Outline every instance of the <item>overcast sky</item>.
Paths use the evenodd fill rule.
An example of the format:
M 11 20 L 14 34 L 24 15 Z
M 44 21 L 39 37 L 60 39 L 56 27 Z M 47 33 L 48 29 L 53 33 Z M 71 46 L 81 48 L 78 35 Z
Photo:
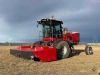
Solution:
M 70 29 L 68 30 L 77 31 L 81 33 L 81 37 L 87 37 L 95 35 L 93 34 L 99 35 L 100 31 L 100 0 L 0 0 L 0 41 L 9 41 L 17 39 L 17 40 L 22 39 L 36 39 L 38 36 L 38 30 L 40 29 L 37 29 L 37 20 L 40 20 L 42 18 L 48 18 L 54 15 L 56 19 L 62 20 L 64 22 L 63 27 L 67 27 Z

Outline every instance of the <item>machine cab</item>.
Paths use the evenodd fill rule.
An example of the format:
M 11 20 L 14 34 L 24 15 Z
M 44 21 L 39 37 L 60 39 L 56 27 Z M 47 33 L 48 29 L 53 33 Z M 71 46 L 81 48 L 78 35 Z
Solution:
M 58 20 L 52 19 L 40 19 L 42 20 L 36 22 L 41 25 L 42 25 L 42 30 L 43 40 L 45 41 L 54 40 L 62 38 L 62 25 L 60 25 L 64 23 L 63 22 Z

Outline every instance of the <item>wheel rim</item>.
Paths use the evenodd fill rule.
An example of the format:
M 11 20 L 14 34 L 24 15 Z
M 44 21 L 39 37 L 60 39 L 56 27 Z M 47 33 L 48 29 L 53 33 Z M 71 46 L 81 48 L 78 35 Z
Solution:
M 62 53 L 64 56 L 66 54 L 68 50 L 66 46 L 63 46 Z
M 93 53 L 93 51 L 91 47 L 88 47 L 86 51 L 87 56 L 88 55 L 92 55 Z
M 93 53 L 93 51 L 91 47 L 89 50 L 90 53 Z

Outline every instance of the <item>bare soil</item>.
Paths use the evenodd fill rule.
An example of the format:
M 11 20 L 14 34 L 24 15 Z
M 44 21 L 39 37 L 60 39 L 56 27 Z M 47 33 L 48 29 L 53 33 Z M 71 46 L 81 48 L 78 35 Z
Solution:
M 75 53 L 70 57 L 65 59 L 49 62 L 36 62 L 31 60 L 27 60 L 22 58 L 18 58 L 14 56 L 9 54 L 9 49 L 17 47 L 15 46 L 0 46 L 0 75 L 100 75 L 100 46 L 92 46 L 94 51 L 94 54 L 92 55 L 86 55 L 84 51 L 85 46 L 83 45 L 77 45 L 79 46 L 75 46 L 76 53 Z

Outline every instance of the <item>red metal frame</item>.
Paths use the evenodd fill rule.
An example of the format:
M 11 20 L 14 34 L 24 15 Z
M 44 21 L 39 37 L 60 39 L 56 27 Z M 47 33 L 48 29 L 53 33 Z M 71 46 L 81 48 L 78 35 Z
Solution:
M 44 38 L 41 40 L 46 41 L 55 40 L 53 41 L 57 40 L 60 40 L 71 41 L 75 43 L 76 42 L 77 44 L 80 40 L 79 35 L 81 33 L 77 32 L 71 32 L 73 33 L 69 32 L 65 34 L 64 33 L 62 38 L 54 38 L 50 37 L 48 38 Z

